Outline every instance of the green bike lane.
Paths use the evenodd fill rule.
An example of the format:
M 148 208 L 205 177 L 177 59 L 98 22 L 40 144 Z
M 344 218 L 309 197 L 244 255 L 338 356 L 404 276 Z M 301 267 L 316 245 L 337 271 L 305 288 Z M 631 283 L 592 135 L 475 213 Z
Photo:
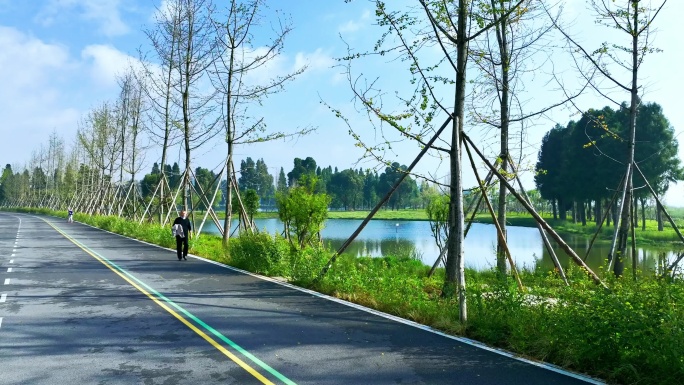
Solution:
M 6 302 L 0 304 L 0 360 L 2 364 L 0 383 L 122 383 L 181 384 L 185 383 L 290 384 L 577 384 L 596 382 L 573 374 L 516 359 L 449 337 L 305 291 L 247 274 L 194 257 L 178 262 L 174 252 L 79 224 L 69 224 L 54 218 L 9 214 L 0 214 L 0 272 L 14 259 L 10 284 L 5 286 Z M 14 254 L 10 252 L 12 229 L 19 229 L 19 219 L 21 228 Z

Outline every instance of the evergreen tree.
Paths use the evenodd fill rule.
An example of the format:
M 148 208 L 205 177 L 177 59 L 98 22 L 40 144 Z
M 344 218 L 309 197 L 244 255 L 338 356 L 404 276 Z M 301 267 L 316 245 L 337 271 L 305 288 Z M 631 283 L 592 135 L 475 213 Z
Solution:
M 387 203 L 393 210 L 408 206 L 410 203 L 411 199 L 417 196 L 417 185 L 414 179 L 413 179 L 408 175 L 394 192 Z M 384 173 L 379 176 L 377 185 L 376 186 L 376 191 L 379 196 L 383 196 L 387 194 L 395 183 L 399 180 L 407 166 L 394 162 L 392 165 L 386 168 Z
M 202 167 L 198 167 L 195 171 L 196 178 L 194 181 L 195 188 L 199 195 L 203 190 L 204 194 L 204 199 L 210 203 L 214 192 L 219 182 L 217 176 L 214 172 Z M 202 199 L 193 197 L 194 207 L 200 210 L 207 210 L 207 206 Z M 218 195 L 215 204 L 222 198 Z M 220 190 L 219 193 L 222 194 Z
M 8 197 L 10 180 L 13 175 L 12 169 L 10 164 L 7 164 L 0 176 L 0 202 L 2 202 Z
M 328 191 L 332 197 L 335 205 L 340 204 L 346 211 L 350 208 L 355 210 L 362 196 L 363 189 L 363 181 L 354 170 L 348 169 L 341 172 L 333 174 L 328 185 Z
M 303 160 L 299 158 L 294 158 L 294 167 L 292 171 L 287 174 L 288 178 L 288 185 L 291 187 L 297 185 L 301 177 L 305 175 L 316 176 L 316 168 L 317 168 L 315 160 L 311 157 L 307 157 L 307 158 Z
M 268 168 L 263 158 L 256 161 L 256 186 L 257 186 L 256 190 L 258 195 L 262 201 L 269 202 L 274 198 L 275 190 L 274 183 L 274 179 L 272 175 L 268 173 Z
M 374 206 L 379 199 L 377 193 L 378 177 L 377 173 L 370 170 L 367 170 L 364 177 L 363 188 L 363 205 L 362 203 L 363 208 L 369 209 Z
M 277 187 L 276 189 L 278 193 L 283 193 L 287 192 L 287 180 L 284 171 L 283 167 L 281 167 L 280 170 L 277 181 Z
M 257 174 L 256 165 L 250 156 L 240 162 L 240 176 L 238 179 L 239 190 L 243 192 L 249 189 L 258 190 L 258 178 Z
M 556 206 L 561 214 L 561 219 L 565 219 L 564 203 L 563 178 L 564 167 L 563 165 L 565 146 L 564 142 L 568 129 L 557 124 L 553 129 L 546 133 L 542 141 L 541 148 L 539 153 L 535 171 L 535 184 L 542 197 L 551 201 L 554 208 L 554 219 L 556 216 Z

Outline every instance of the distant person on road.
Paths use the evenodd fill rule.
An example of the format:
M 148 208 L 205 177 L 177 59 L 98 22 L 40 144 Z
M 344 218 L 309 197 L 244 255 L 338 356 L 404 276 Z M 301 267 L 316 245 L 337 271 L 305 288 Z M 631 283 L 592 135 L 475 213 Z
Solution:
M 69 223 L 73 223 L 73 211 L 70 207 L 68 210 L 68 215 L 67 222 Z
M 180 216 L 175 219 L 173 223 L 172 230 L 172 234 L 176 237 L 177 254 L 178 260 L 187 260 L 188 248 L 188 240 L 190 236 L 192 229 L 190 221 L 187 218 L 187 212 L 183 210 L 180 212 Z

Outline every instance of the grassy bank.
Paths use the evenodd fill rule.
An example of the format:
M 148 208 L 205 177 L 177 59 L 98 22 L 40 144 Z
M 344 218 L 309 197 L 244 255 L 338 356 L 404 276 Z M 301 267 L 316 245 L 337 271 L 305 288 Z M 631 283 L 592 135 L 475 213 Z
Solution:
M 332 253 L 319 247 L 294 252 L 285 240 L 265 234 L 232 238 L 228 248 L 224 249 L 219 238 L 205 235 L 191 241 L 191 253 L 212 259 L 261 274 L 284 277 L 293 283 L 422 323 L 447 332 L 462 335 L 536 359 L 542 360 L 620 384 L 654 384 L 677 383 L 684 377 L 684 306 L 684 284 L 679 281 L 660 280 L 644 276 L 635 282 L 630 279 L 607 279 L 611 292 L 604 291 L 591 283 L 581 271 L 572 268 L 568 271 L 572 284 L 567 288 L 553 273 L 523 272 L 522 279 L 527 288 L 526 292 L 518 292 L 512 279 L 502 283 L 493 272 L 466 271 L 469 321 L 464 325 L 458 322 L 458 301 L 440 296 L 444 273 L 441 269 L 431 278 L 427 277 L 427 266 L 404 255 L 387 256 L 383 258 L 360 258 L 342 257 L 321 281 L 314 283 L 314 279 Z M 90 217 L 77 213 L 76 220 L 135 238 L 169 247 L 175 243 L 168 228 L 153 224 L 138 225 L 122 219 L 111 217 Z M 45 214 L 65 217 L 65 213 L 39 211 Z

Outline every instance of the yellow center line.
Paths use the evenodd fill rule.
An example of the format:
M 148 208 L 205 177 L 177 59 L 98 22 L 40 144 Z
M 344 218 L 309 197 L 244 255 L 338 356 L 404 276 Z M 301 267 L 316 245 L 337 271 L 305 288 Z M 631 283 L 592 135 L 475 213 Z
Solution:
M 189 328 L 199 335 L 222 353 L 229 358 L 264 384 L 276 385 L 266 378 L 260 373 L 224 347 L 181 315 L 179 314 L 135 282 L 112 266 L 100 257 L 76 240 L 49 222 L 43 219 L 47 223 L 54 229 L 74 244 L 91 256 L 96 259 L 116 274 L 126 281 L 164 309 L 171 314 Z

